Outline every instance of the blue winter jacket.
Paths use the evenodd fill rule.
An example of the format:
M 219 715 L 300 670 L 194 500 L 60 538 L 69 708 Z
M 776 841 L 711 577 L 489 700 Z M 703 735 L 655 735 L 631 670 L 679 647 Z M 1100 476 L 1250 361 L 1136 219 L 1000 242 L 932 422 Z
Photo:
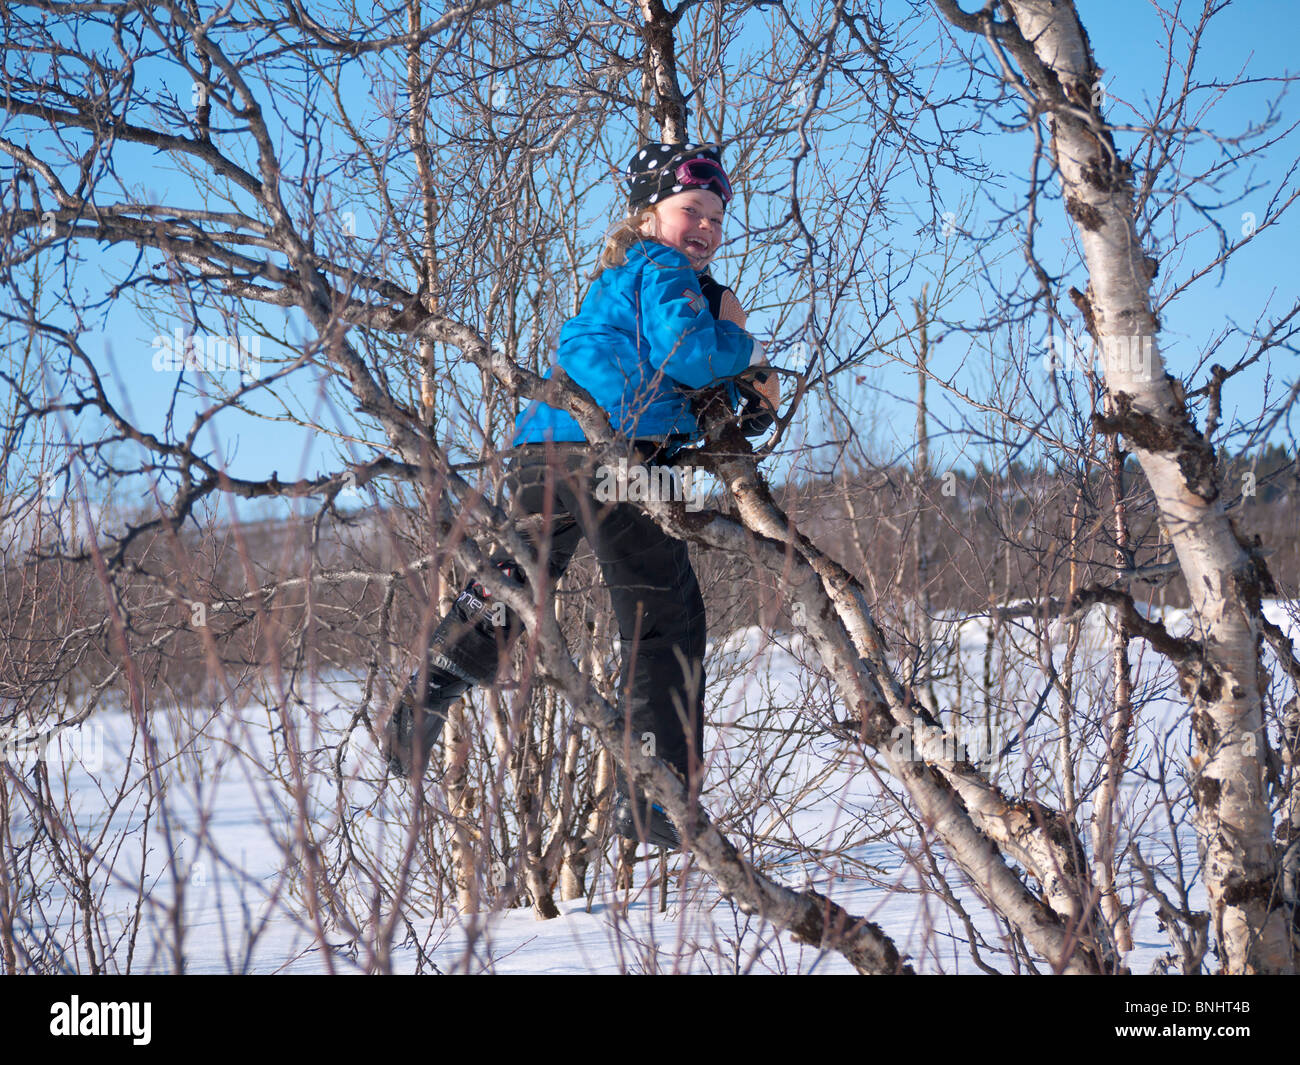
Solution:
M 625 266 L 602 272 L 586 295 L 578 314 L 563 325 L 555 361 L 610 414 L 613 428 L 629 438 L 659 438 L 678 435 L 697 439 L 700 431 L 682 388 L 697 389 L 737 375 L 750 364 L 755 342 L 739 325 L 714 319 L 689 260 L 678 250 L 648 240 L 630 247 Z M 546 441 L 582 441 L 587 438 L 569 413 L 534 400 L 517 418 L 514 445 Z

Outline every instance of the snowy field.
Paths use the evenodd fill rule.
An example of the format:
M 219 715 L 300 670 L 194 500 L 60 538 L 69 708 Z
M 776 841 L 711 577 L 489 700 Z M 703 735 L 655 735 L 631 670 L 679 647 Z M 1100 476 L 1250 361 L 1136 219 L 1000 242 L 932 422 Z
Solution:
M 797 943 L 722 899 L 702 872 L 671 856 L 666 912 L 659 912 L 659 862 L 639 861 L 632 889 L 616 889 L 609 862 L 588 873 L 589 898 L 559 903 L 561 917 L 539 922 L 530 908 L 434 916 L 415 865 L 402 920 L 390 936 L 381 931 L 392 916 L 373 900 L 389 897 L 408 837 L 410 785 L 380 785 L 380 766 L 363 729 L 339 747 L 359 696 L 355 679 L 337 678 L 301 693 L 288 721 L 268 706 L 157 711 L 149 718 L 153 776 L 140 730 L 124 710 L 104 709 L 49 751 L 45 767 L 76 822 L 85 888 L 100 899 L 91 933 L 98 965 L 109 972 L 497 972 L 501 973 L 732 972 L 848 972 L 844 959 Z M 921 972 L 979 972 L 969 945 L 973 929 L 983 963 L 1001 971 L 1026 971 L 1005 949 L 1005 930 L 936 847 L 927 847 L 882 772 L 817 725 L 837 709 L 800 661 L 801 641 L 749 629 L 712 648 L 706 804 L 733 841 L 769 875 L 795 887 L 811 884 L 853 913 L 877 921 Z M 1132 651 L 1139 702 L 1134 749 L 1121 803 L 1120 846 L 1137 840 L 1148 863 L 1174 877 L 1179 859 L 1194 874 L 1197 856 L 1184 793 L 1191 732 L 1168 670 L 1137 640 Z M 973 711 L 964 732 L 974 760 L 992 768 L 1007 791 L 1059 805 L 1059 704 L 1048 691 L 1027 630 L 1004 632 L 994 656 L 1003 697 L 988 725 Z M 83 907 L 77 907 L 69 876 L 39 859 L 23 871 L 35 897 L 22 912 L 27 942 L 39 942 L 42 968 L 89 972 Z M 1078 745 L 1097 752 L 1109 673 L 1109 644 L 1099 611 L 1093 611 L 1074 659 L 1078 694 L 1070 723 Z M 941 707 L 982 705 L 985 698 L 974 686 L 985 668 L 986 620 L 978 617 L 946 633 L 962 672 L 935 686 Z M 1128 863 L 1121 869 L 1121 895 L 1134 904 L 1132 971 L 1149 972 L 1170 949 L 1147 892 Z M 350 888 L 323 905 L 301 856 L 304 824 Z M 6 814 L 16 844 L 40 831 L 16 802 Z M 1094 762 L 1077 760 L 1081 822 Z M 1294 627 L 1280 603 L 1270 603 L 1265 613 L 1289 631 Z M 425 792 L 436 808 L 446 802 L 432 777 Z M 392 952 L 375 957 L 374 942 L 392 942 Z M 1205 903 L 1193 884 L 1191 904 Z

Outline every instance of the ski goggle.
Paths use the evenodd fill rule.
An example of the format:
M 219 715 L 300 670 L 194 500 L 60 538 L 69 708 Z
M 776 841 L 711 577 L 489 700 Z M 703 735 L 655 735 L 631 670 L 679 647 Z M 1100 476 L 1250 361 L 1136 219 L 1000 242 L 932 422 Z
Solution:
M 708 159 L 696 158 L 679 164 L 674 172 L 676 179 L 680 184 L 697 187 L 715 186 L 724 206 L 733 199 L 733 192 L 727 175 L 720 165 Z

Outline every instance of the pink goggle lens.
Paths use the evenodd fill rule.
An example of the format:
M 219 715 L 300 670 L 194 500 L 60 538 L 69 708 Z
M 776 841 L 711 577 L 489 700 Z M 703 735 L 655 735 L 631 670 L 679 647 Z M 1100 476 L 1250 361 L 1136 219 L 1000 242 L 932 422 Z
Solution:
M 718 164 L 706 159 L 693 159 L 679 165 L 675 173 L 678 181 L 686 185 L 702 187 L 715 183 L 720 191 L 720 196 L 725 206 L 733 197 L 732 188 L 725 172 Z

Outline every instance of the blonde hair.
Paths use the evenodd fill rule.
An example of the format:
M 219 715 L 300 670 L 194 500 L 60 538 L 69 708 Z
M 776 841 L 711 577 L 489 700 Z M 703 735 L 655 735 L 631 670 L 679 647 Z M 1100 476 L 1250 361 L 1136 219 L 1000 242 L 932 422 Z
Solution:
M 596 268 L 589 276 L 590 281 L 596 279 L 604 270 L 617 268 L 626 264 L 627 249 L 638 243 L 653 238 L 642 232 L 641 227 L 646 220 L 655 218 L 656 210 L 655 205 L 647 205 L 624 218 L 606 234 L 606 243 Z

